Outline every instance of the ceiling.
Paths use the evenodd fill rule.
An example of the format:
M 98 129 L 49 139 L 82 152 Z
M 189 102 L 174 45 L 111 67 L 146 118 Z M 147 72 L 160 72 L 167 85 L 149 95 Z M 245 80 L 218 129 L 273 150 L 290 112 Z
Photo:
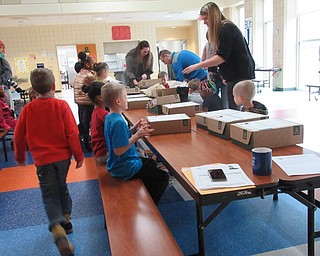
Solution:
M 197 20 L 199 15 L 199 8 L 209 1 L 205 0 L 110 0 L 106 1 L 98 0 L 0 0 L 0 27 L 21 26 L 50 25 L 96 23 L 125 23 L 147 21 L 172 21 Z M 221 8 L 223 3 L 232 4 L 240 1 L 234 0 L 215 1 Z

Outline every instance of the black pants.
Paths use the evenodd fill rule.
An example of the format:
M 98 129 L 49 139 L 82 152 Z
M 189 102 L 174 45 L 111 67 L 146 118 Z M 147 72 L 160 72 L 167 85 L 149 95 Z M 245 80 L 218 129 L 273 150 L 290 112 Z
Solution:
M 237 83 L 242 80 L 238 80 L 234 81 L 227 81 L 227 89 L 228 105 L 229 109 L 239 110 L 239 108 L 235 102 L 234 99 L 233 93 L 233 89 L 236 83 Z
M 83 137 L 85 141 L 89 141 L 89 133 L 90 127 L 91 117 L 94 107 L 93 105 L 82 105 L 78 104 L 78 108 L 79 124 L 80 135 Z
M 169 182 L 169 177 L 168 173 L 158 168 L 156 163 L 153 159 L 147 158 L 141 158 L 143 165 L 139 172 L 132 178 L 140 178 L 144 184 L 155 204 L 157 205 L 161 198 Z

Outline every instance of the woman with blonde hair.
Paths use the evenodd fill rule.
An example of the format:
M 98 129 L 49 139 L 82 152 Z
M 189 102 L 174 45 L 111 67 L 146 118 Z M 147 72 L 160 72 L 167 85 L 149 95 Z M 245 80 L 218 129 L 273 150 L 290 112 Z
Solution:
M 127 86 L 133 87 L 137 86 L 139 81 L 142 80 L 150 79 L 150 76 L 153 72 L 153 56 L 150 50 L 150 46 L 148 42 L 144 40 L 140 41 L 136 47 L 128 52 L 126 56 L 126 69 L 125 73 L 126 83 Z
M 200 13 L 203 21 L 208 27 L 208 36 L 210 45 L 214 46 L 215 55 L 208 59 L 199 63 L 189 66 L 182 71 L 187 74 L 200 68 L 218 66 L 220 74 L 227 85 L 228 107 L 232 109 L 238 109 L 238 105 L 234 102 L 233 93 L 233 88 L 236 83 L 240 81 L 254 79 L 255 75 L 254 71 L 255 67 L 255 63 L 252 57 L 246 41 L 238 27 L 231 21 L 225 18 L 217 5 L 213 2 L 209 2 L 201 8 Z

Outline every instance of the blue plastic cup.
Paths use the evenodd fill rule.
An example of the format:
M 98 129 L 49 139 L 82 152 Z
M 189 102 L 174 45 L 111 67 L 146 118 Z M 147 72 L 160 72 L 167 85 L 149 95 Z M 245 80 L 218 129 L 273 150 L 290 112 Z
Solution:
M 260 147 L 258 148 L 253 148 L 252 151 L 252 164 L 253 174 L 262 176 L 266 176 L 271 175 L 272 171 L 272 151 L 270 148 Z

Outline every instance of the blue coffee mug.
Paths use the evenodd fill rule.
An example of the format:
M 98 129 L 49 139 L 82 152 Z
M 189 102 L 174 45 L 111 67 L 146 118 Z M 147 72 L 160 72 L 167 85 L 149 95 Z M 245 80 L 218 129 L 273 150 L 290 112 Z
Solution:
M 253 148 L 252 151 L 252 162 L 253 174 L 263 176 L 271 175 L 272 171 L 272 150 L 269 148 L 260 147 L 258 148 Z

